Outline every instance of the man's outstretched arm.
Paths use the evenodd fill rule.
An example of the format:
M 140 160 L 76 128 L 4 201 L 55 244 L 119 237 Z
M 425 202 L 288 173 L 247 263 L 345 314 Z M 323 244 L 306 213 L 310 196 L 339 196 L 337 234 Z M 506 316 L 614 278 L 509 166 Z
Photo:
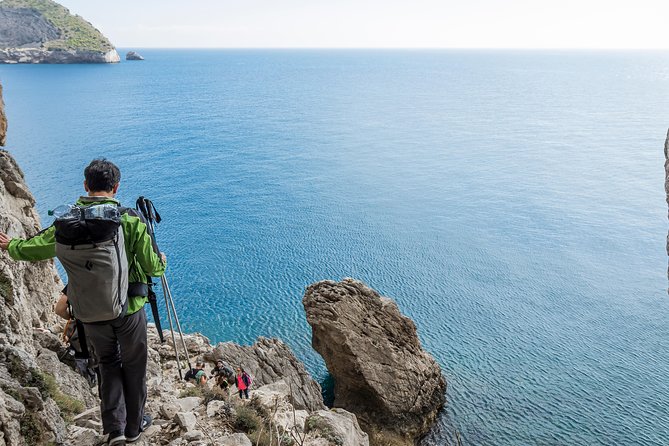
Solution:
M 6 233 L 0 233 L 0 249 L 7 250 L 12 258 L 16 260 L 37 261 L 49 259 L 55 257 L 55 228 L 52 226 L 32 237 L 28 239 L 24 239 L 10 238 Z

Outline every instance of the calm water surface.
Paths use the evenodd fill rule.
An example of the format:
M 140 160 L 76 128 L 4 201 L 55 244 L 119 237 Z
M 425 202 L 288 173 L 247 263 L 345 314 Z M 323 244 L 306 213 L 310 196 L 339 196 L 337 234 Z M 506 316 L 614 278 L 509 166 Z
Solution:
M 668 220 L 663 188 L 663 141 L 669 121 L 669 53 L 564 52 L 300 51 L 194 51 L 144 50 L 147 61 L 105 66 L 1 66 L 9 123 L 8 147 L 21 164 L 47 224 L 46 210 L 73 200 L 81 191 L 82 169 L 92 157 L 105 156 L 119 163 L 124 175 L 120 197 L 128 205 L 140 194 L 153 198 L 165 220 L 157 229 L 162 249 L 168 253 L 173 290 L 186 331 L 201 331 L 215 341 L 251 342 L 258 336 L 277 336 L 286 340 L 319 380 L 327 375 L 322 361 L 310 347 L 310 332 L 300 303 L 305 285 L 324 278 L 357 277 L 399 302 L 400 309 L 415 320 L 423 343 L 442 365 L 448 381 L 448 407 L 429 441 L 449 445 L 456 428 L 468 445 L 669 445 L 669 307 L 665 245 Z

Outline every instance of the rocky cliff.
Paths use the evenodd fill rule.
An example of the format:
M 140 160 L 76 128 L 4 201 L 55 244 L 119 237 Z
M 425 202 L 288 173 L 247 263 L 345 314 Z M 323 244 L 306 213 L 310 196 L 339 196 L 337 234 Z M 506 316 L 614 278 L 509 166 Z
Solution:
M 86 380 L 59 360 L 58 352 L 63 351 L 60 342 L 49 330 L 58 324 L 51 308 L 62 285 L 52 262 L 27 263 L 11 261 L 5 252 L 0 252 L 0 446 L 48 443 L 63 444 L 67 441 L 67 418 L 85 409 L 96 405 L 97 401 Z M 14 236 L 29 237 L 39 230 L 39 218 L 33 207 L 34 199 L 24 181 L 23 174 L 13 158 L 5 150 L 0 150 L 0 229 Z M 4 141 L 6 125 L 4 114 L 0 109 L 0 140 Z
M 665 165 L 664 163 L 665 171 L 665 184 L 666 202 L 669 207 L 669 131 L 668 131 L 664 147 Z M 666 251 L 669 256 L 669 234 L 668 232 L 666 243 Z M 669 266 L 668 268 L 667 274 L 669 279 Z M 669 287 L 668 290 L 669 293 Z
M 4 109 L 4 102 L 2 94 L 2 85 L 0 85 L 0 146 L 4 146 L 6 141 L 7 123 L 5 114 Z
M 96 28 L 82 18 L 71 14 L 68 9 L 51 0 L 2 0 L 0 4 L 0 62 L 5 63 L 110 63 L 119 62 L 120 58 L 113 46 Z
M 346 279 L 340 282 L 328 281 L 318 282 L 308 287 L 303 301 L 309 323 L 313 330 L 312 345 L 323 357 L 335 381 L 335 406 L 351 411 L 359 418 L 364 428 L 371 432 L 394 433 L 398 440 L 410 444 L 428 431 L 445 402 L 446 383 L 434 358 L 421 348 L 414 322 L 401 314 L 395 302 L 383 296 L 361 282 L 351 279 Z

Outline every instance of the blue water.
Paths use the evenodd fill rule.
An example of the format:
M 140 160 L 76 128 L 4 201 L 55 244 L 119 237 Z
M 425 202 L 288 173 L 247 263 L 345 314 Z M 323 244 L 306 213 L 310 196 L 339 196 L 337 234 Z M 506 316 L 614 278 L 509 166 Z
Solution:
M 143 50 L 146 62 L 101 66 L 0 66 L 9 120 L 8 147 L 21 164 L 46 222 L 46 210 L 73 199 L 81 192 L 82 169 L 93 157 L 105 156 L 119 163 L 123 173 L 120 199 L 130 205 L 139 194 L 153 198 L 165 220 L 158 228 L 159 243 L 169 258 L 169 274 L 185 330 L 202 332 L 215 341 L 251 342 L 258 336 L 277 336 L 287 341 L 318 379 L 326 377 L 323 362 L 310 347 L 310 332 L 300 303 L 305 286 L 320 279 L 358 278 L 397 300 L 402 311 L 415 320 L 424 346 L 441 363 L 448 381 L 448 406 L 431 438 L 438 444 L 450 444 L 456 429 L 467 445 L 669 445 L 669 299 L 667 295 L 667 212 L 663 188 L 663 143 L 669 121 L 669 52 L 316 51 L 201 51 Z

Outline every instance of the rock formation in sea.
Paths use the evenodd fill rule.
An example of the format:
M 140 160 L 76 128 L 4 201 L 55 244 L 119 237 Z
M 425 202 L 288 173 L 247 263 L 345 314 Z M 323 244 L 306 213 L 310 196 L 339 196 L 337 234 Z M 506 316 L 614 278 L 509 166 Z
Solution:
M 406 444 L 412 444 L 415 439 L 426 433 L 435 420 L 438 412 L 444 406 L 446 385 L 439 366 L 431 355 L 421 348 L 414 322 L 401 314 L 395 302 L 379 294 L 361 282 L 345 278 L 342 282 L 324 281 L 313 284 L 307 288 L 303 301 L 309 323 L 313 330 L 312 344 L 325 360 L 328 369 L 335 381 L 334 391 L 335 395 L 334 406 L 354 412 L 367 432 L 390 432 L 402 437 Z
M 138 53 L 134 51 L 131 51 L 126 54 L 126 60 L 133 61 L 141 61 L 145 58 Z
M 82 17 L 70 14 L 68 9 L 51 0 L 3 0 L 0 4 L 0 63 L 114 63 L 120 61 L 120 57 L 108 39 Z
M 665 165 L 664 163 L 665 171 L 665 185 L 666 201 L 669 207 L 669 131 L 668 131 L 664 147 Z M 666 247 L 666 251 L 669 256 L 669 232 L 667 236 Z M 669 268 L 668 266 L 667 274 L 669 279 Z M 668 290 L 669 293 L 669 287 Z

